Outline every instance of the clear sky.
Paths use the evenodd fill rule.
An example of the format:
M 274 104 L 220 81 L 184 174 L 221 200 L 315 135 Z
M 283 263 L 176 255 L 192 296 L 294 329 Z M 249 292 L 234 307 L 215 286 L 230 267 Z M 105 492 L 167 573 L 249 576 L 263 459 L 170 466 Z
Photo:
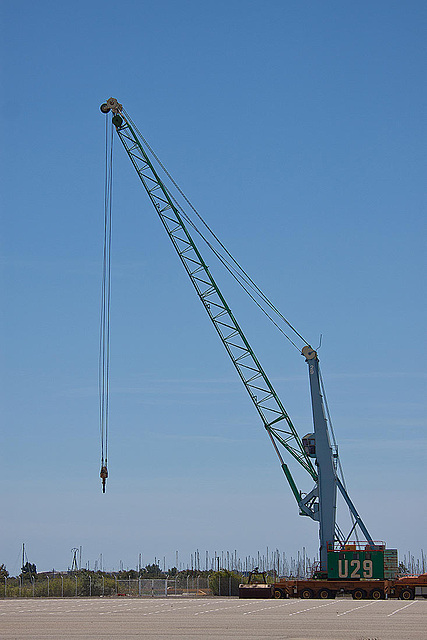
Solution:
M 118 141 L 115 150 L 111 364 L 110 476 L 106 495 L 100 489 L 97 368 L 103 232 L 104 118 L 98 106 L 112 95 L 120 100 L 191 200 L 246 269 L 296 327 L 316 346 L 322 333 L 321 364 L 349 491 L 373 536 L 404 553 L 426 550 L 425 191 L 427 7 L 424 1 L 207 0 L 31 2 L 17 0 L 0 4 L 2 111 L 1 178 L 2 231 L 0 557 L 12 574 L 19 572 L 20 545 L 25 541 L 29 558 L 40 570 L 70 566 L 72 547 L 83 546 L 83 561 L 92 565 L 102 552 L 105 567 L 135 566 L 140 552 L 147 563 L 165 555 L 167 564 L 198 550 L 237 550 L 241 556 L 274 547 L 293 555 L 304 545 L 311 556 L 317 552 L 317 527 L 299 513 L 260 421 L 187 278 L 160 223 Z M 229 301 L 302 437 L 312 428 L 305 360 L 257 316 L 255 309 L 238 296 Z M 234 296 L 234 288 L 224 282 L 224 290 Z

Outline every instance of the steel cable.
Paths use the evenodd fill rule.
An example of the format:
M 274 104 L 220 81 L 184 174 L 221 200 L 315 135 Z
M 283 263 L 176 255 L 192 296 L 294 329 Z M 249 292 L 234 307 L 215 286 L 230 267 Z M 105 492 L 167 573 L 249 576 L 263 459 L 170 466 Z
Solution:
M 99 413 L 101 448 L 101 468 L 107 466 L 108 448 L 109 402 L 110 339 L 110 314 L 111 292 L 111 254 L 112 232 L 112 184 L 113 162 L 113 127 L 106 118 L 105 143 L 105 174 L 104 197 L 104 233 L 102 287 L 101 292 L 100 330 L 99 349 L 99 374 L 98 378 L 99 394 Z
M 174 196 L 167 190 L 170 197 L 188 222 L 204 241 L 232 276 L 269 319 L 290 342 L 296 348 L 300 351 L 300 349 L 295 343 L 281 328 L 248 290 L 248 287 L 258 295 L 261 299 L 302 341 L 306 345 L 310 344 L 292 325 L 275 306 L 263 292 L 232 255 L 214 232 L 209 226 L 173 178 L 159 158 L 125 110 L 122 111 L 126 119 L 146 146 L 153 157 L 182 197 L 221 248 L 231 260 L 235 267 L 223 256 L 211 244 L 179 204 Z

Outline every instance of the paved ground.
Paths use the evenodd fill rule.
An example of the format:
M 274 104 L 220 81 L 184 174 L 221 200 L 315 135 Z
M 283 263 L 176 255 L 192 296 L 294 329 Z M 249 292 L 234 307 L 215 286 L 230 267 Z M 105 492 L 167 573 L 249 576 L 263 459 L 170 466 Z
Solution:
M 124 640 L 137 638 L 158 640 L 173 639 L 205 640 L 211 638 L 241 640 L 253 639 L 312 640 L 427 640 L 427 599 L 404 602 L 398 600 L 380 601 L 354 601 L 350 599 L 338 599 L 325 602 L 317 600 L 240 600 L 236 598 L 206 598 L 192 599 L 168 597 L 152 599 L 103 598 L 89 599 L 28 599 L 0 601 L 0 640 L 42 639 L 73 640 Z

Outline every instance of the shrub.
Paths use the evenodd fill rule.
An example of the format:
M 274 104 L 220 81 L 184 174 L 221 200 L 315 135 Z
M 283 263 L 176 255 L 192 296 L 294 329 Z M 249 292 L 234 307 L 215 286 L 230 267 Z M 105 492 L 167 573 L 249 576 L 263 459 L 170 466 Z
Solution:
M 233 573 L 227 570 L 222 570 L 214 573 L 209 577 L 209 587 L 214 595 L 229 596 L 234 596 L 238 595 L 238 589 L 241 581 L 241 577 L 239 574 Z

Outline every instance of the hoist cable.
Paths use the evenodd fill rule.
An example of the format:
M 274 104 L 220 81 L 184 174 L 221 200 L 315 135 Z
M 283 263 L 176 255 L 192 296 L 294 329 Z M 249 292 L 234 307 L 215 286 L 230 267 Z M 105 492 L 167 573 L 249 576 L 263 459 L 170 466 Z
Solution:
M 288 340 L 300 351 L 300 349 L 294 342 L 281 328 L 272 317 L 248 290 L 250 289 L 256 293 L 271 310 L 275 312 L 296 335 L 302 340 L 304 344 L 309 344 L 295 329 L 274 305 L 250 277 L 242 268 L 209 228 L 203 220 L 202 221 L 216 240 L 224 249 L 234 263 L 238 266 L 238 270 L 223 256 L 219 253 L 200 231 L 187 215 L 183 212 L 187 220 L 193 227 L 231 275 L 261 310 Z
M 338 447 L 336 439 L 331 416 L 327 399 L 326 392 L 320 368 L 320 364 L 318 368 L 319 372 L 319 378 L 321 387 L 321 391 L 324 403 L 329 430 L 331 434 L 334 448 L 337 456 L 337 464 L 341 478 L 342 484 L 346 490 L 346 487 L 344 475 L 340 459 L 338 453 Z
M 174 199 L 175 203 L 179 208 L 186 220 L 194 229 L 199 235 L 230 274 L 258 307 L 262 311 L 273 324 L 287 339 L 299 352 L 300 348 L 296 344 L 284 331 L 268 312 L 262 306 L 255 297 L 249 290 L 249 288 L 254 289 L 249 285 L 245 284 L 239 279 L 239 275 L 229 262 L 222 256 L 201 232 L 189 217 L 181 208 L 171 194 L 168 194 Z
M 101 447 L 101 465 L 103 464 L 104 458 L 104 323 L 105 301 L 105 278 L 106 256 L 106 213 L 108 174 L 108 155 L 107 151 L 108 143 L 108 124 L 106 121 L 105 134 L 105 165 L 104 188 L 104 235 L 103 258 L 103 269 L 101 295 L 100 320 L 99 345 L 98 385 L 99 397 L 99 423 Z
M 103 265 L 101 299 L 100 335 L 99 350 L 99 410 L 101 449 L 101 477 L 103 481 L 103 491 L 105 491 L 105 480 L 108 475 L 107 469 L 108 447 L 109 403 L 109 380 L 110 358 L 110 313 L 111 291 L 111 253 L 112 231 L 112 182 L 113 160 L 113 128 L 110 123 L 110 132 L 107 118 L 106 120 L 105 145 L 105 177 L 104 200 L 104 228 Z
M 217 252 L 198 229 L 174 198 L 171 193 L 167 190 L 169 194 L 188 221 L 220 260 L 230 273 L 235 272 L 234 277 L 239 284 L 250 296 L 252 300 L 256 301 L 239 279 L 240 278 L 254 291 L 273 312 L 277 314 L 286 325 L 302 340 L 305 345 L 309 344 L 307 340 L 301 335 L 274 305 L 247 273 L 232 255 L 199 213 L 168 171 L 130 117 L 124 109 L 123 111 L 126 119 L 146 146 L 153 157 L 188 205 L 206 228 L 219 245 L 229 257 L 236 268 L 232 267 L 228 261 Z M 280 331 L 280 327 L 262 307 L 258 302 L 259 307 Z M 298 349 L 297 345 L 291 340 L 287 334 L 281 331 L 290 342 Z M 226 263 L 229 265 L 227 268 Z
M 239 271 L 242 278 L 261 298 L 290 328 L 305 344 L 309 344 L 303 337 L 279 311 L 239 264 L 212 230 L 189 200 L 158 157 L 147 141 L 126 113 L 126 117 L 134 128 L 157 162 L 175 187 L 202 223 L 224 251 L 228 255 Z M 225 258 L 221 258 L 219 253 L 215 250 L 179 205 L 176 199 L 168 192 L 187 220 L 199 234 L 223 264 L 227 263 L 232 270 L 235 270 Z M 247 290 L 238 279 L 239 276 L 235 278 L 247 293 Z M 269 315 L 264 311 L 273 323 L 279 328 Z M 288 339 L 290 338 L 284 334 Z

